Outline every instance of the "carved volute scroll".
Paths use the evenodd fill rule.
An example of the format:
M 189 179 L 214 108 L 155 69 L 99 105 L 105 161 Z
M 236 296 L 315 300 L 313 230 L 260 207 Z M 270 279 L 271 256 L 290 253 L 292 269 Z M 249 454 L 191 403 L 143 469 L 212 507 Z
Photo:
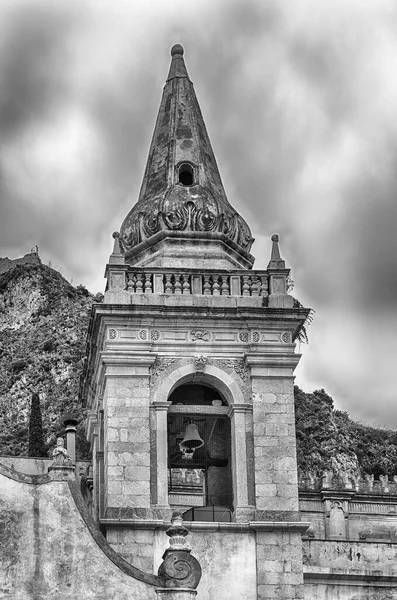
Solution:
M 158 575 L 165 578 L 167 588 L 188 588 L 195 589 L 198 585 L 200 581 L 202 572 L 201 567 L 196 558 L 191 555 L 191 549 L 186 543 L 186 538 L 188 531 L 183 524 L 183 519 L 179 511 L 175 511 L 171 520 L 171 526 L 166 532 L 170 539 L 169 541 L 170 545 L 163 554 L 163 563 L 159 566 Z

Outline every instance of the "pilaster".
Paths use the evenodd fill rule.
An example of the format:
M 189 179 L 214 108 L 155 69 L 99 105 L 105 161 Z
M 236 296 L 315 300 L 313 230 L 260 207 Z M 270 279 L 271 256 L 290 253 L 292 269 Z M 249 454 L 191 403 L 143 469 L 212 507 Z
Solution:
M 152 413 L 151 418 L 151 463 L 152 503 L 156 508 L 163 509 L 169 509 L 168 492 L 168 466 L 167 429 L 167 416 L 169 407 L 171 402 L 166 401 L 153 403 L 150 407 Z
M 107 354 L 103 359 L 105 370 L 104 419 L 105 478 L 107 485 L 105 504 L 106 515 L 110 516 L 124 506 L 133 509 L 148 509 L 150 505 L 150 466 L 149 383 L 150 369 L 155 357 L 144 354 L 129 356 L 121 362 L 118 356 Z

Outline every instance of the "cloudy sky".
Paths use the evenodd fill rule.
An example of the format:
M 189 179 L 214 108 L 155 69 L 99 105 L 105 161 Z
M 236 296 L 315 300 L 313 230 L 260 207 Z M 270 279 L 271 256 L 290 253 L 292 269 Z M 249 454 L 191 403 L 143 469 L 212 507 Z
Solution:
M 304 347 L 296 381 L 307 391 L 323 387 L 333 397 L 338 408 L 365 422 L 397 427 L 397 300 L 397 3 L 393 0 L 150 0 L 0 0 L 0 256 L 19 257 L 37 243 L 42 260 L 59 269 L 75 285 L 82 283 L 94 292 L 104 290 L 103 270 L 112 246 L 112 236 L 137 198 L 162 90 L 169 66 L 169 48 L 175 43 L 183 43 L 188 71 L 195 87 L 229 200 L 252 226 L 257 269 L 266 267 L 270 255 L 270 234 L 280 233 L 281 251 L 295 279 L 294 295 L 316 311 L 308 347 Z

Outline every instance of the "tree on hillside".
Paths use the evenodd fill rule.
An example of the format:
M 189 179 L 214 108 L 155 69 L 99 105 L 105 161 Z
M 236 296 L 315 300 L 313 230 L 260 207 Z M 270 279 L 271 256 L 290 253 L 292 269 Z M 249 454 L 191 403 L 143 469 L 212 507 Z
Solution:
M 35 393 L 32 395 L 29 425 L 29 438 L 28 455 L 32 457 L 47 457 L 47 449 L 43 437 L 42 417 L 41 412 L 39 395 Z

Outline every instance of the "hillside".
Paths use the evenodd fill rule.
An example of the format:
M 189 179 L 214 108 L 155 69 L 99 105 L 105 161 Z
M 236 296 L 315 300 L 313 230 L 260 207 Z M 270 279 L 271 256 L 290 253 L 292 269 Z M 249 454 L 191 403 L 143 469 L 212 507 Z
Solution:
M 67 414 L 74 414 L 79 420 L 78 434 L 79 458 L 87 456 L 88 449 L 84 439 L 84 414 L 77 402 L 79 380 L 85 349 L 86 333 L 91 306 L 96 299 L 82 285 L 76 288 L 69 284 L 59 272 L 42 263 L 34 253 L 16 261 L 0 260 L 0 271 L 0 454 L 23 455 L 27 454 L 28 436 L 28 418 L 32 393 L 37 392 L 40 397 L 46 445 L 54 446 L 56 434 L 62 432 L 62 418 Z
M 310 393 L 306 393 L 296 386 L 295 393 L 296 429 L 298 462 L 300 471 L 321 475 L 324 470 L 331 470 L 335 472 L 352 470 L 357 475 L 373 474 L 377 479 L 381 473 L 391 477 L 397 474 L 397 431 L 378 429 L 358 423 L 349 418 L 347 413 L 334 409 L 333 399 L 322 389 Z
M 42 264 L 36 253 L 17 260 L 0 259 L 0 455 L 26 455 L 28 444 L 28 421 L 31 396 L 34 391 L 40 396 L 46 445 L 51 448 L 55 443 L 56 434 L 61 433 L 63 416 L 71 413 L 78 418 L 78 458 L 89 458 L 89 450 L 84 437 L 85 413 L 78 403 L 79 380 L 86 348 L 86 333 L 92 304 L 101 300 L 101 295 L 93 296 L 83 286 L 73 287 L 55 270 Z M 380 430 L 354 422 L 346 413 L 334 409 L 333 399 L 323 390 L 307 393 L 295 387 L 295 396 L 298 463 L 300 471 L 321 474 L 325 470 L 351 470 L 360 474 L 386 474 L 390 477 L 397 475 L 397 432 Z

